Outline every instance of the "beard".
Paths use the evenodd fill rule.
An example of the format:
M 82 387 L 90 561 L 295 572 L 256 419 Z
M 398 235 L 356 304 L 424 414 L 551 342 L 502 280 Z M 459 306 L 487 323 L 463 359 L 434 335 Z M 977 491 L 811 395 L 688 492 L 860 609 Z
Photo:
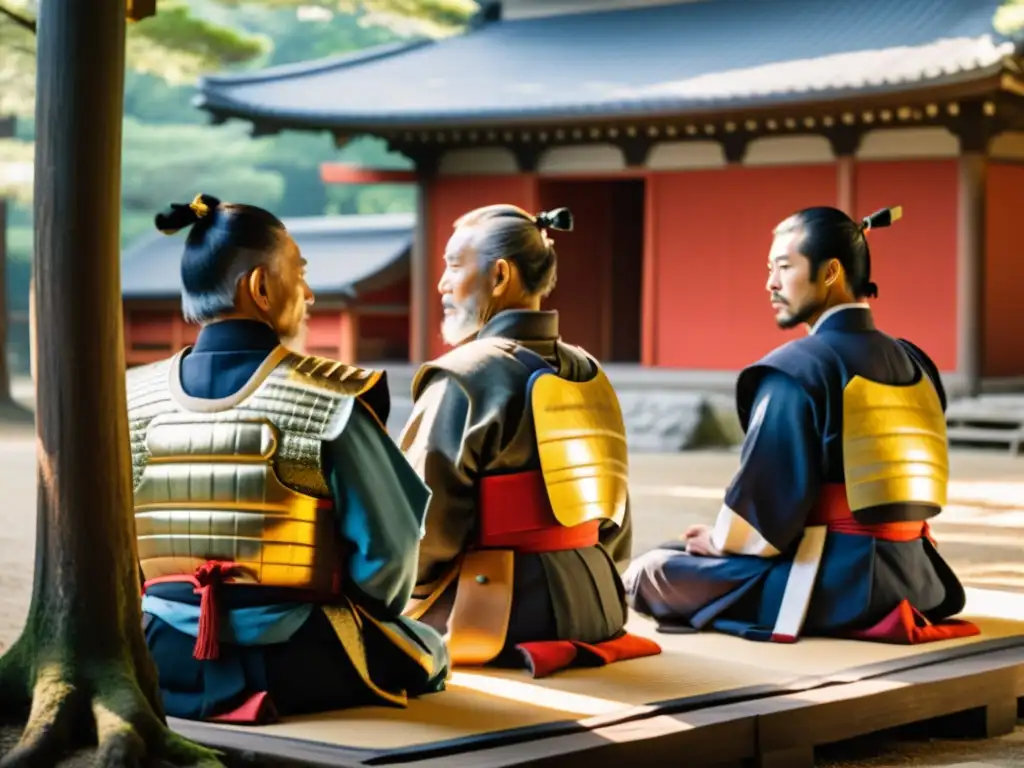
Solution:
M 822 309 L 825 303 L 816 301 L 810 301 L 802 306 L 793 309 L 787 304 L 782 314 L 776 315 L 776 322 L 779 328 L 785 330 L 789 330 L 805 323 Z
M 474 299 L 460 306 L 450 304 L 444 305 L 446 309 L 455 310 L 445 316 L 441 326 L 441 332 L 444 342 L 450 346 L 456 346 L 478 332 L 482 326 L 482 316 L 478 300 Z

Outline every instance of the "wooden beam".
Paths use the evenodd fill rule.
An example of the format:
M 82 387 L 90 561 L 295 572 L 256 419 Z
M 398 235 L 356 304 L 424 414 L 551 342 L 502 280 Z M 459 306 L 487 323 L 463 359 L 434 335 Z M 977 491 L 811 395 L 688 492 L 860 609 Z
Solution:
M 859 141 L 860 133 L 881 128 L 915 128 L 948 125 L 948 109 L 960 102 L 991 100 L 1011 92 L 998 74 L 992 74 L 964 83 L 946 84 L 909 93 L 864 94 L 851 97 L 780 106 L 776 105 L 727 110 L 706 110 L 675 114 L 607 115 L 572 120 L 548 118 L 472 124 L 464 122 L 457 128 L 449 126 L 372 127 L 364 130 L 386 139 L 391 147 L 403 146 L 415 151 L 485 147 L 505 147 L 518 155 L 528 155 L 558 146 L 576 146 L 597 143 L 637 142 L 630 150 L 634 162 L 642 165 L 643 149 L 639 142 L 722 141 L 729 163 L 742 163 L 747 143 L 760 138 L 823 134 L 844 143 Z
M 157 14 L 157 0 L 126 0 L 127 19 L 130 21 L 139 21 Z
M 405 183 L 414 184 L 418 181 L 416 171 L 376 169 L 341 163 L 323 163 L 320 167 L 321 180 L 326 184 L 364 184 Z

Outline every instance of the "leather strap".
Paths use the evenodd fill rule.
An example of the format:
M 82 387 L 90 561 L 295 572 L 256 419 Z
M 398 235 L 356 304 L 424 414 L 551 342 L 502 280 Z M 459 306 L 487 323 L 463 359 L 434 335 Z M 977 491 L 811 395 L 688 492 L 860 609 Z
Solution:
M 511 614 L 513 592 L 514 554 L 511 550 L 480 550 L 466 553 L 462 566 L 455 599 L 449 622 L 449 630 L 446 640 L 453 665 L 484 665 L 498 656 L 505 645 Z

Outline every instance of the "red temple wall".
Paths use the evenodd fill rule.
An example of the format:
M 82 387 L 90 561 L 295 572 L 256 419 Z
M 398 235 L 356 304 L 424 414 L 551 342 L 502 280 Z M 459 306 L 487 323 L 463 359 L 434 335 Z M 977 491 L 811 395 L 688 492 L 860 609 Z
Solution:
M 766 264 L 772 228 L 789 214 L 805 206 L 836 204 L 838 179 L 833 163 L 784 167 L 744 167 L 651 174 L 651 248 L 654 259 L 654 364 L 663 367 L 735 371 L 803 330 L 783 332 L 775 326 L 765 290 Z M 859 162 L 856 171 L 857 212 L 863 214 L 887 205 L 904 205 L 906 218 L 890 229 L 873 233 L 873 278 L 879 285 L 880 299 L 873 302 L 880 326 L 889 333 L 907 336 L 929 352 L 943 371 L 956 366 L 956 314 L 955 310 L 957 173 L 955 161 Z
M 1024 282 L 1024 250 L 1022 246 L 1020 200 L 1024 198 L 1024 164 L 992 163 L 989 168 L 987 184 L 987 260 L 985 273 L 984 328 L 985 339 L 983 375 L 991 377 L 1024 375 L 1024 346 L 1020 339 L 1021 329 L 1024 325 L 1024 311 L 1019 291 Z
M 857 164 L 856 191 L 857 211 L 866 214 L 886 206 L 903 205 L 904 217 L 891 228 L 870 233 L 869 239 L 872 249 L 872 277 L 879 287 L 879 298 L 871 302 L 879 328 L 892 335 L 907 338 L 927 352 L 941 371 L 954 371 L 957 365 L 957 271 L 958 165 L 955 159 L 941 160 L 865 162 Z
M 824 201 L 830 203 L 835 200 L 836 174 L 833 165 L 808 165 L 782 168 L 742 167 L 651 174 L 648 181 L 654 185 L 648 198 L 652 201 L 651 252 L 654 259 L 654 364 L 661 367 L 732 371 L 750 363 L 799 332 L 782 332 L 776 327 L 765 289 L 767 260 L 772 228 L 794 210 Z

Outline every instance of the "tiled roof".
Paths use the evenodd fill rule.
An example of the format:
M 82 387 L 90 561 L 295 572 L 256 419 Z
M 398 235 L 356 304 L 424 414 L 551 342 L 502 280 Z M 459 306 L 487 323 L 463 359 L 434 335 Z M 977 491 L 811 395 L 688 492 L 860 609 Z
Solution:
M 489 23 L 464 35 L 435 42 L 414 42 L 343 57 L 244 74 L 208 77 L 201 84 L 198 105 L 215 113 L 303 127 L 358 128 L 442 125 L 465 121 L 519 121 L 659 113 L 804 102 L 864 93 L 910 90 L 998 73 L 1015 45 L 995 32 L 991 21 L 1001 0 L 700 0 L 670 5 Z
M 384 286 L 407 275 L 415 218 L 413 214 L 383 214 L 298 218 L 287 218 L 282 221 L 308 261 L 307 274 L 310 287 L 319 295 L 356 299 L 361 291 Z M 169 237 L 157 233 L 140 239 L 126 250 L 122 258 L 122 295 L 128 299 L 177 298 L 181 292 L 180 263 L 185 237 L 184 232 Z

